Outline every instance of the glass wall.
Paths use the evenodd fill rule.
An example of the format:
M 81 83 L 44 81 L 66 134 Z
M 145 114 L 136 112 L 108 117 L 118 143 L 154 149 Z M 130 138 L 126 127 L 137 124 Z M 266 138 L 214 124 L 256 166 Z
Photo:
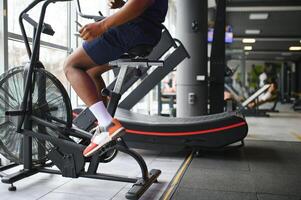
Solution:
M 68 21 L 67 10 L 68 3 L 64 2 L 58 2 L 60 3 L 50 4 L 46 13 L 45 22 L 51 25 L 55 32 L 54 36 L 51 36 L 43 34 L 41 39 L 48 42 L 62 45 L 63 46 L 67 46 L 67 36 L 68 32 L 67 25 Z M 20 12 L 28 5 L 33 1 L 31 0 L 8 0 L 8 31 L 17 34 L 21 34 L 18 19 Z M 33 10 L 28 13 L 30 17 L 37 21 L 39 20 L 40 12 L 42 4 L 38 4 Z M 25 23 L 25 27 L 28 33 L 28 37 L 32 37 L 32 28 L 29 24 Z
M 67 55 L 68 43 L 68 22 L 70 21 L 68 17 L 68 3 L 64 2 L 60 2 L 55 4 L 50 4 L 47 10 L 45 18 L 45 23 L 50 24 L 55 32 L 53 36 L 42 34 L 41 39 L 44 42 L 41 48 L 40 55 L 40 61 L 42 61 L 47 70 L 51 72 L 59 78 L 67 89 L 69 87 L 65 77 L 63 73 L 63 63 Z M 9 40 L 8 44 L 9 68 L 16 66 L 24 65 L 29 59 L 25 47 L 24 43 L 21 38 L 21 31 L 19 25 L 18 18 L 21 11 L 25 9 L 26 6 L 30 4 L 33 0 L 20 0 L 16 1 L 8 1 L 8 24 Z M 40 12 L 42 3 L 40 4 L 28 13 L 30 17 L 36 21 L 39 21 Z M 27 34 L 31 41 L 33 34 L 33 27 L 25 21 L 25 26 Z

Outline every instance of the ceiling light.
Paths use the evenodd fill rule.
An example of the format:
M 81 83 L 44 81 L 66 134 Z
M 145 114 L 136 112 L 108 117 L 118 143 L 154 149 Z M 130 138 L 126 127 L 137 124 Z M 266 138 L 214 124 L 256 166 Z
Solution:
M 269 16 L 268 13 L 252 13 L 249 15 L 249 19 L 252 20 L 266 20 L 268 17 Z
M 245 38 L 241 41 L 244 43 L 255 43 L 256 41 L 256 39 L 252 38 Z
M 253 49 L 252 46 L 246 46 L 245 45 L 244 50 L 248 51 L 251 51 Z
M 289 47 L 289 50 L 292 51 L 301 51 L 301 46 L 293 46 Z
M 251 30 L 253 29 L 248 29 L 244 31 L 246 32 L 244 33 L 249 34 L 260 34 L 260 30 L 255 29 Z

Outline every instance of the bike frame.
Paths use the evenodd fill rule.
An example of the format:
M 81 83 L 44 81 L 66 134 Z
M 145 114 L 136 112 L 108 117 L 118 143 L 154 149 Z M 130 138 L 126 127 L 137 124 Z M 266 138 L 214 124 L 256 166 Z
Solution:
M 24 86 L 25 89 L 21 105 L 21 109 L 17 111 L 9 111 L 5 113 L 13 116 L 18 116 L 17 132 L 24 134 L 23 144 L 25 151 L 23 152 L 24 168 L 29 169 L 33 168 L 32 163 L 32 137 L 26 134 L 32 131 L 32 120 L 34 120 L 40 125 L 44 126 L 44 128 L 39 127 L 39 132 L 41 128 L 45 130 L 45 127 L 51 127 L 51 123 L 48 122 L 42 119 L 38 119 L 32 116 L 32 99 L 33 85 L 36 78 L 33 73 L 35 68 L 44 68 L 43 64 L 39 60 L 40 44 L 41 36 L 43 29 L 44 21 L 47 7 L 52 3 L 61 2 L 66 2 L 71 0 L 35 0 L 30 4 L 20 13 L 19 18 L 19 22 L 21 31 L 27 52 L 30 62 L 24 66 L 24 79 L 25 77 Z M 40 15 L 39 21 L 37 25 L 34 29 L 32 48 L 31 50 L 30 46 L 24 26 L 23 21 L 28 12 L 41 2 L 43 2 L 42 9 Z M 45 79 L 42 78 L 39 83 L 38 91 L 39 97 L 38 101 L 45 101 Z M 39 157 L 45 155 L 45 151 L 41 151 L 40 144 L 39 146 Z M 44 141 L 41 137 L 41 134 L 37 134 L 33 136 Z M 61 131 L 57 130 L 60 136 L 64 136 Z M 51 139 L 59 139 L 54 137 Z M 62 138 L 67 139 L 67 136 Z M 43 96 L 39 95 L 43 93 Z
M 21 116 L 18 124 L 17 131 L 20 132 L 25 119 L 26 119 L 26 115 L 31 115 L 31 109 L 32 97 L 33 96 L 29 95 L 33 88 L 32 83 L 33 72 L 34 68 L 38 65 L 39 60 L 40 44 L 41 37 L 44 21 L 47 7 L 52 3 L 61 2 L 59 1 L 63 2 L 72 1 L 70 0 L 34 0 L 28 7 L 23 10 L 19 16 L 19 22 L 23 38 L 27 52 L 28 56 L 30 60 L 29 64 L 25 66 L 24 70 L 26 78 L 25 79 L 25 90 L 22 102 L 21 111 L 22 115 Z M 24 26 L 23 20 L 23 16 L 34 7 L 41 2 L 44 2 L 42 8 L 37 28 L 34 34 L 33 45 L 32 44 L 33 47 L 32 52 L 30 46 Z

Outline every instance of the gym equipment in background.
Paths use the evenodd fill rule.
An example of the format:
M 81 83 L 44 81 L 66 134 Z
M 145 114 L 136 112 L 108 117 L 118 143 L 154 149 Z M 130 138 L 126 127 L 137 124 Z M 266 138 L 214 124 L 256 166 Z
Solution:
M 259 106 L 263 104 L 260 104 L 256 103 L 257 101 L 258 103 L 259 96 L 266 92 L 271 86 L 272 85 L 268 84 L 265 85 L 254 93 L 252 95 L 242 102 L 241 103 L 241 98 L 237 92 L 229 85 L 225 83 L 225 90 L 231 93 L 235 101 L 235 104 L 239 107 L 237 108 L 236 109 L 234 105 L 234 110 L 237 109 L 241 110 L 242 113 L 246 116 L 265 117 L 269 117 L 268 111 L 269 112 L 280 112 L 276 110 L 276 107 L 278 103 L 279 94 L 277 93 L 276 97 L 271 99 L 271 101 L 266 101 L 269 102 L 273 101 L 274 102 L 271 108 L 269 109 L 260 109 Z M 255 103 L 255 107 L 253 108 L 249 108 L 248 105 L 254 101 Z M 228 106 L 231 107 L 232 107 L 233 106 Z M 227 110 L 231 110 L 231 108 L 230 109 Z

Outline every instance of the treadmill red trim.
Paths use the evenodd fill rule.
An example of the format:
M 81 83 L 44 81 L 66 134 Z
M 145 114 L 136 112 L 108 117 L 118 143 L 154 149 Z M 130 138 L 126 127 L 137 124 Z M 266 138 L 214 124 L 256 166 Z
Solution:
M 211 129 L 198 131 L 186 132 L 153 132 L 141 131 L 126 129 L 127 134 L 128 133 L 140 135 L 159 136 L 190 136 L 204 134 L 215 132 L 218 132 L 230 129 L 235 128 L 246 125 L 248 123 L 244 122 L 240 122 L 240 123 L 235 124 L 222 127 L 218 128 Z M 77 117 L 78 115 L 78 114 L 73 112 L 73 117 Z
M 218 132 L 234 128 L 246 125 L 246 122 L 241 122 L 236 124 L 235 124 L 218 128 L 211 129 L 198 131 L 186 132 L 153 132 L 141 131 L 126 129 L 126 132 L 129 133 L 141 135 L 159 136 L 188 136 L 204 134 L 208 133 L 217 132 Z

